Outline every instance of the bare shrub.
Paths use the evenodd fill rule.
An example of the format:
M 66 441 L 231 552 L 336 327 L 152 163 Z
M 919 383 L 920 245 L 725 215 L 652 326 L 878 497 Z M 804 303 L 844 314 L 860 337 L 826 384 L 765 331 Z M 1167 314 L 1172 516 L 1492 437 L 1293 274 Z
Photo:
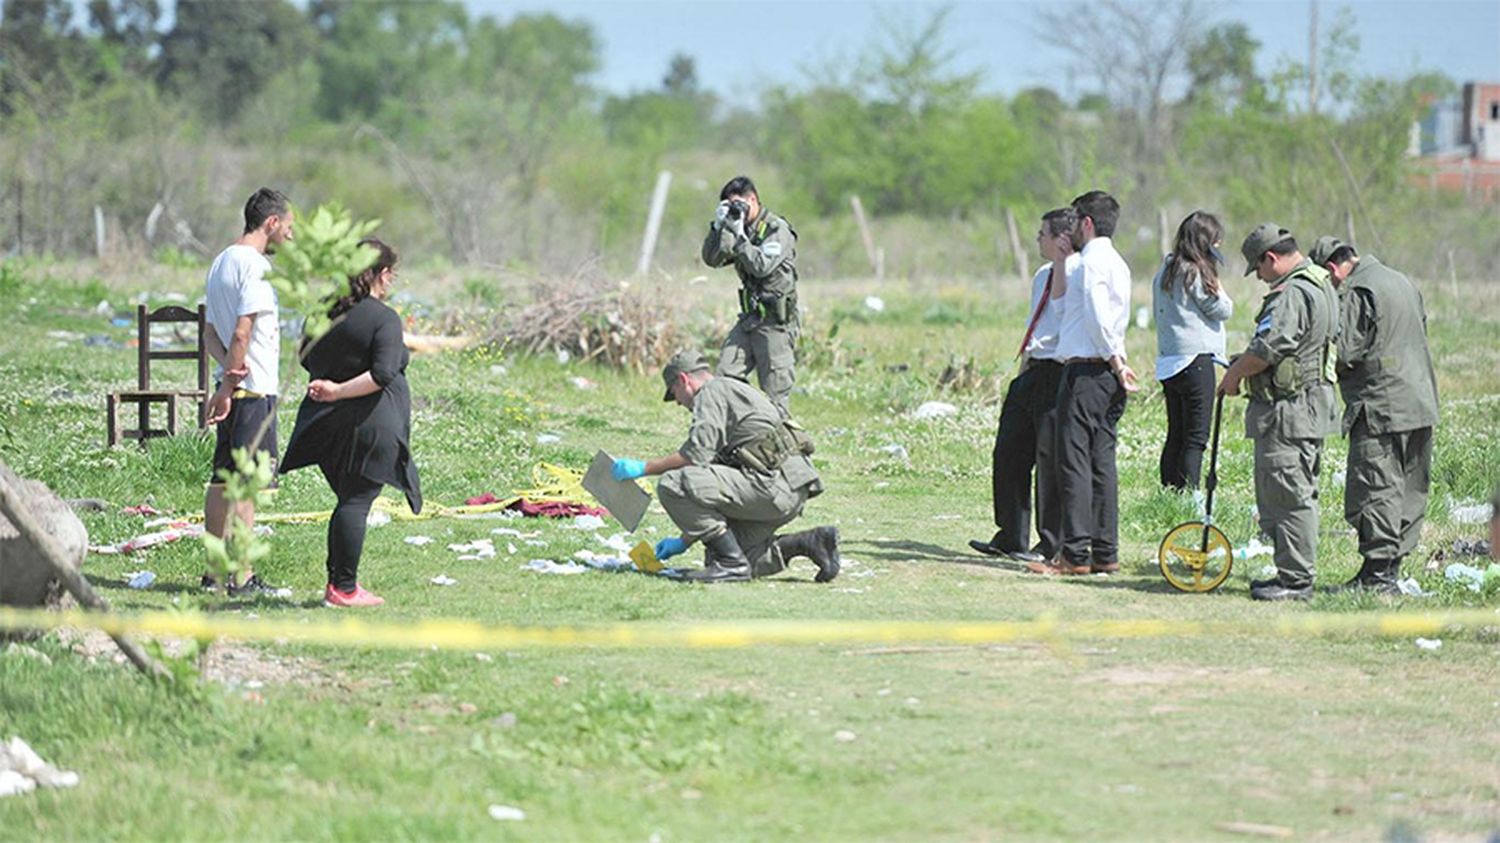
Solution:
M 662 288 L 635 285 L 608 277 L 595 262 L 589 262 L 566 277 L 534 282 L 531 286 L 532 304 L 516 309 L 486 339 L 530 355 L 565 352 L 573 358 L 643 373 L 662 363 L 676 351 L 703 339 L 684 329 L 685 308 L 682 302 L 668 297 Z

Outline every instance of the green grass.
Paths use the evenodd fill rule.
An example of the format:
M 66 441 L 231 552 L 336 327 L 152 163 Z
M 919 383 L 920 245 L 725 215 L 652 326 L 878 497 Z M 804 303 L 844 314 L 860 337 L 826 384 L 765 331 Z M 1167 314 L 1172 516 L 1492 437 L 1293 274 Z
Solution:
M 1400 828 L 1436 838 L 1477 837 L 1500 825 L 1495 636 L 1453 632 L 1431 653 L 1404 639 L 1227 637 L 965 647 L 816 646 L 719 651 L 605 649 L 466 653 L 223 643 L 212 648 L 209 679 L 190 691 L 153 686 L 97 648 L 81 655 L 56 636 L 35 643 L 54 663 L 0 655 L 0 736 L 21 735 L 47 759 L 83 775 L 79 788 L 0 800 L 0 839 L 410 839 L 1232 839 L 1217 824 L 1238 821 L 1289 826 L 1298 837 L 1370 839 Z M 965 540 L 989 535 L 989 454 L 1001 388 L 1026 305 L 1019 282 L 921 290 L 807 283 L 809 358 L 793 406 L 816 436 L 828 492 L 810 503 L 805 523 L 838 523 L 852 564 L 832 586 L 815 585 L 805 560 L 784 577 L 743 586 L 700 589 L 635 575 L 542 576 L 517 570 L 526 560 L 600 549 L 594 534 L 534 521 L 436 520 L 372 528 L 360 577 L 390 602 L 369 616 L 394 622 L 440 616 L 529 624 L 756 619 L 1023 619 L 1166 618 L 1268 622 L 1309 611 L 1396 611 L 1496 603 L 1420 570 L 1430 552 L 1483 529 L 1450 521 L 1448 504 L 1484 499 L 1500 461 L 1500 377 L 1494 364 L 1500 297 L 1484 292 L 1461 301 L 1427 289 L 1444 398 L 1430 518 L 1413 572 L 1435 596 L 1422 600 L 1322 595 L 1310 607 L 1251 604 L 1244 583 L 1268 558 L 1241 563 L 1220 593 L 1173 594 L 1153 568 L 1161 534 L 1193 513 L 1191 502 L 1156 487 L 1156 452 L 1166 420 L 1154 382 L 1130 406 L 1121 429 L 1121 535 L 1127 572 L 1114 578 L 1047 582 L 974 557 Z M 198 509 L 212 442 L 190 435 L 137 448 L 103 449 L 103 392 L 133 378 L 133 354 L 48 336 L 50 330 L 128 338 L 92 310 L 101 298 L 122 303 L 139 290 L 26 267 L 0 272 L 0 303 L 14 318 L 0 345 L 0 444 L 5 462 L 65 495 L 184 511 Z M 428 499 L 442 503 L 531 485 L 530 467 L 543 460 L 581 467 L 598 447 L 640 458 L 669 452 L 682 440 L 687 414 L 660 401 L 659 379 L 477 351 L 413 359 L 414 443 Z M 190 608 L 289 620 L 321 618 L 323 526 L 278 524 L 264 575 L 295 590 L 293 600 L 228 605 L 194 592 L 202 550 L 182 542 L 135 557 L 90 556 L 85 573 L 120 611 Z M 1320 581 L 1339 582 L 1357 568 L 1354 541 L 1341 519 L 1343 442 L 1330 439 L 1323 479 Z M 1231 405 L 1221 460 L 1220 522 L 1236 544 L 1251 536 L 1250 450 Z M 272 510 L 327 509 L 333 498 L 314 471 L 285 476 Z M 94 542 L 118 541 L 140 531 L 140 520 L 112 511 L 84 516 Z M 969 393 L 936 389 L 944 365 L 968 359 L 990 380 Z M 447 544 L 494 537 L 498 558 L 460 562 Z M 961 407 L 952 418 L 918 422 L 905 413 L 934 397 Z M 1242 342 L 1258 290 L 1231 284 L 1240 309 L 1230 327 Z M 723 320 L 730 294 L 718 280 L 690 291 Z M 430 297 L 466 302 L 516 299 L 469 285 Z M 123 574 L 146 567 L 160 578 L 149 591 L 124 589 Z M 1131 356 L 1149 365 L 1152 334 L 1132 330 Z M 521 824 L 491 820 L 491 803 L 525 809 Z M 489 532 L 498 526 L 540 531 L 535 545 Z M 640 535 L 663 536 L 671 524 L 656 510 Z M 867 313 L 860 302 L 871 291 L 887 299 L 884 314 Z M 198 280 L 182 272 L 163 290 L 195 291 Z M 599 384 L 584 392 L 567 382 L 576 373 Z M 458 579 L 456 588 L 428 584 L 437 573 Z M 882 452 L 892 442 L 907 448 L 909 461 Z M 559 444 L 537 445 L 538 432 L 561 434 Z M 283 442 L 296 407 L 282 407 Z

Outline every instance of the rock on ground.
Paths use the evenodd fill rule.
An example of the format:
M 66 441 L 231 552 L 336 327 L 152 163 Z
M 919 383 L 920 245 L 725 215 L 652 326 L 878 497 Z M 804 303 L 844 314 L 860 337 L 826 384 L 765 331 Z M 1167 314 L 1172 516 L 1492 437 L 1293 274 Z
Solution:
M 63 590 L 41 551 L 22 538 L 10 522 L 0 514 L 0 604 L 23 607 L 56 606 Z M 0 479 L 12 485 L 21 495 L 46 531 L 56 539 L 63 550 L 67 561 L 76 570 L 81 568 L 88 543 L 87 530 L 68 504 L 41 482 L 18 478 L 5 466 L 0 465 Z

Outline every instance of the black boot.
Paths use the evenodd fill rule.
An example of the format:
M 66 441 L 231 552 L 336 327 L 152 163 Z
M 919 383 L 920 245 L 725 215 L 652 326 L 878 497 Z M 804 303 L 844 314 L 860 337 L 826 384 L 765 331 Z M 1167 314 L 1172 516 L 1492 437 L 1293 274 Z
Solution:
M 701 569 L 691 570 L 684 575 L 684 580 L 706 583 L 740 582 L 751 580 L 751 566 L 731 531 L 726 530 L 717 537 L 704 540 L 705 550 L 705 567 Z
M 1340 592 L 1363 590 L 1374 586 L 1374 579 L 1376 572 L 1382 563 L 1364 560 L 1360 570 L 1353 578 L 1334 589 Z
M 814 579 L 819 583 L 827 583 L 836 578 L 840 571 L 841 563 L 839 548 L 839 532 L 836 527 L 825 526 L 776 538 L 776 546 L 786 560 L 798 557 L 809 557 L 820 570 Z
M 1372 572 L 1366 587 L 1379 594 L 1386 595 L 1400 595 L 1399 574 L 1402 559 L 1395 559 L 1390 561 L 1372 563 Z

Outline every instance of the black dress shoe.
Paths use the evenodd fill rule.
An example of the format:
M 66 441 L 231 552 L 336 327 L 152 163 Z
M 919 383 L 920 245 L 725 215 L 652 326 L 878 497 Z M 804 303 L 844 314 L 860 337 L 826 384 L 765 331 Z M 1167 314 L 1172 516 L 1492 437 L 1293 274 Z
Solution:
M 1278 582 L 1261 588 L 1252 588 L 1250 595 L 1252 600 L 1263 601 L 1300 601 L 1312 599 L 1313 594 L 1313 588 L 1311 584 L 1298 587 L 1289 587 Z
M 1280 585 L 1279 577 L 1271 577 L 1271 578 L 1259 580 L 1252 580 L 1250 583 L 1250 590 L 1253 591 L 1266 588 L 1272 586 Z
M 976 551 L 989 556 L 1002 557 L 1025 564 L 1044 562 L 1045 558 L 1040 554 L 1025 550 L 1002 550 L 991 543 L 978 540 L 969 540 L 968 545 Z

